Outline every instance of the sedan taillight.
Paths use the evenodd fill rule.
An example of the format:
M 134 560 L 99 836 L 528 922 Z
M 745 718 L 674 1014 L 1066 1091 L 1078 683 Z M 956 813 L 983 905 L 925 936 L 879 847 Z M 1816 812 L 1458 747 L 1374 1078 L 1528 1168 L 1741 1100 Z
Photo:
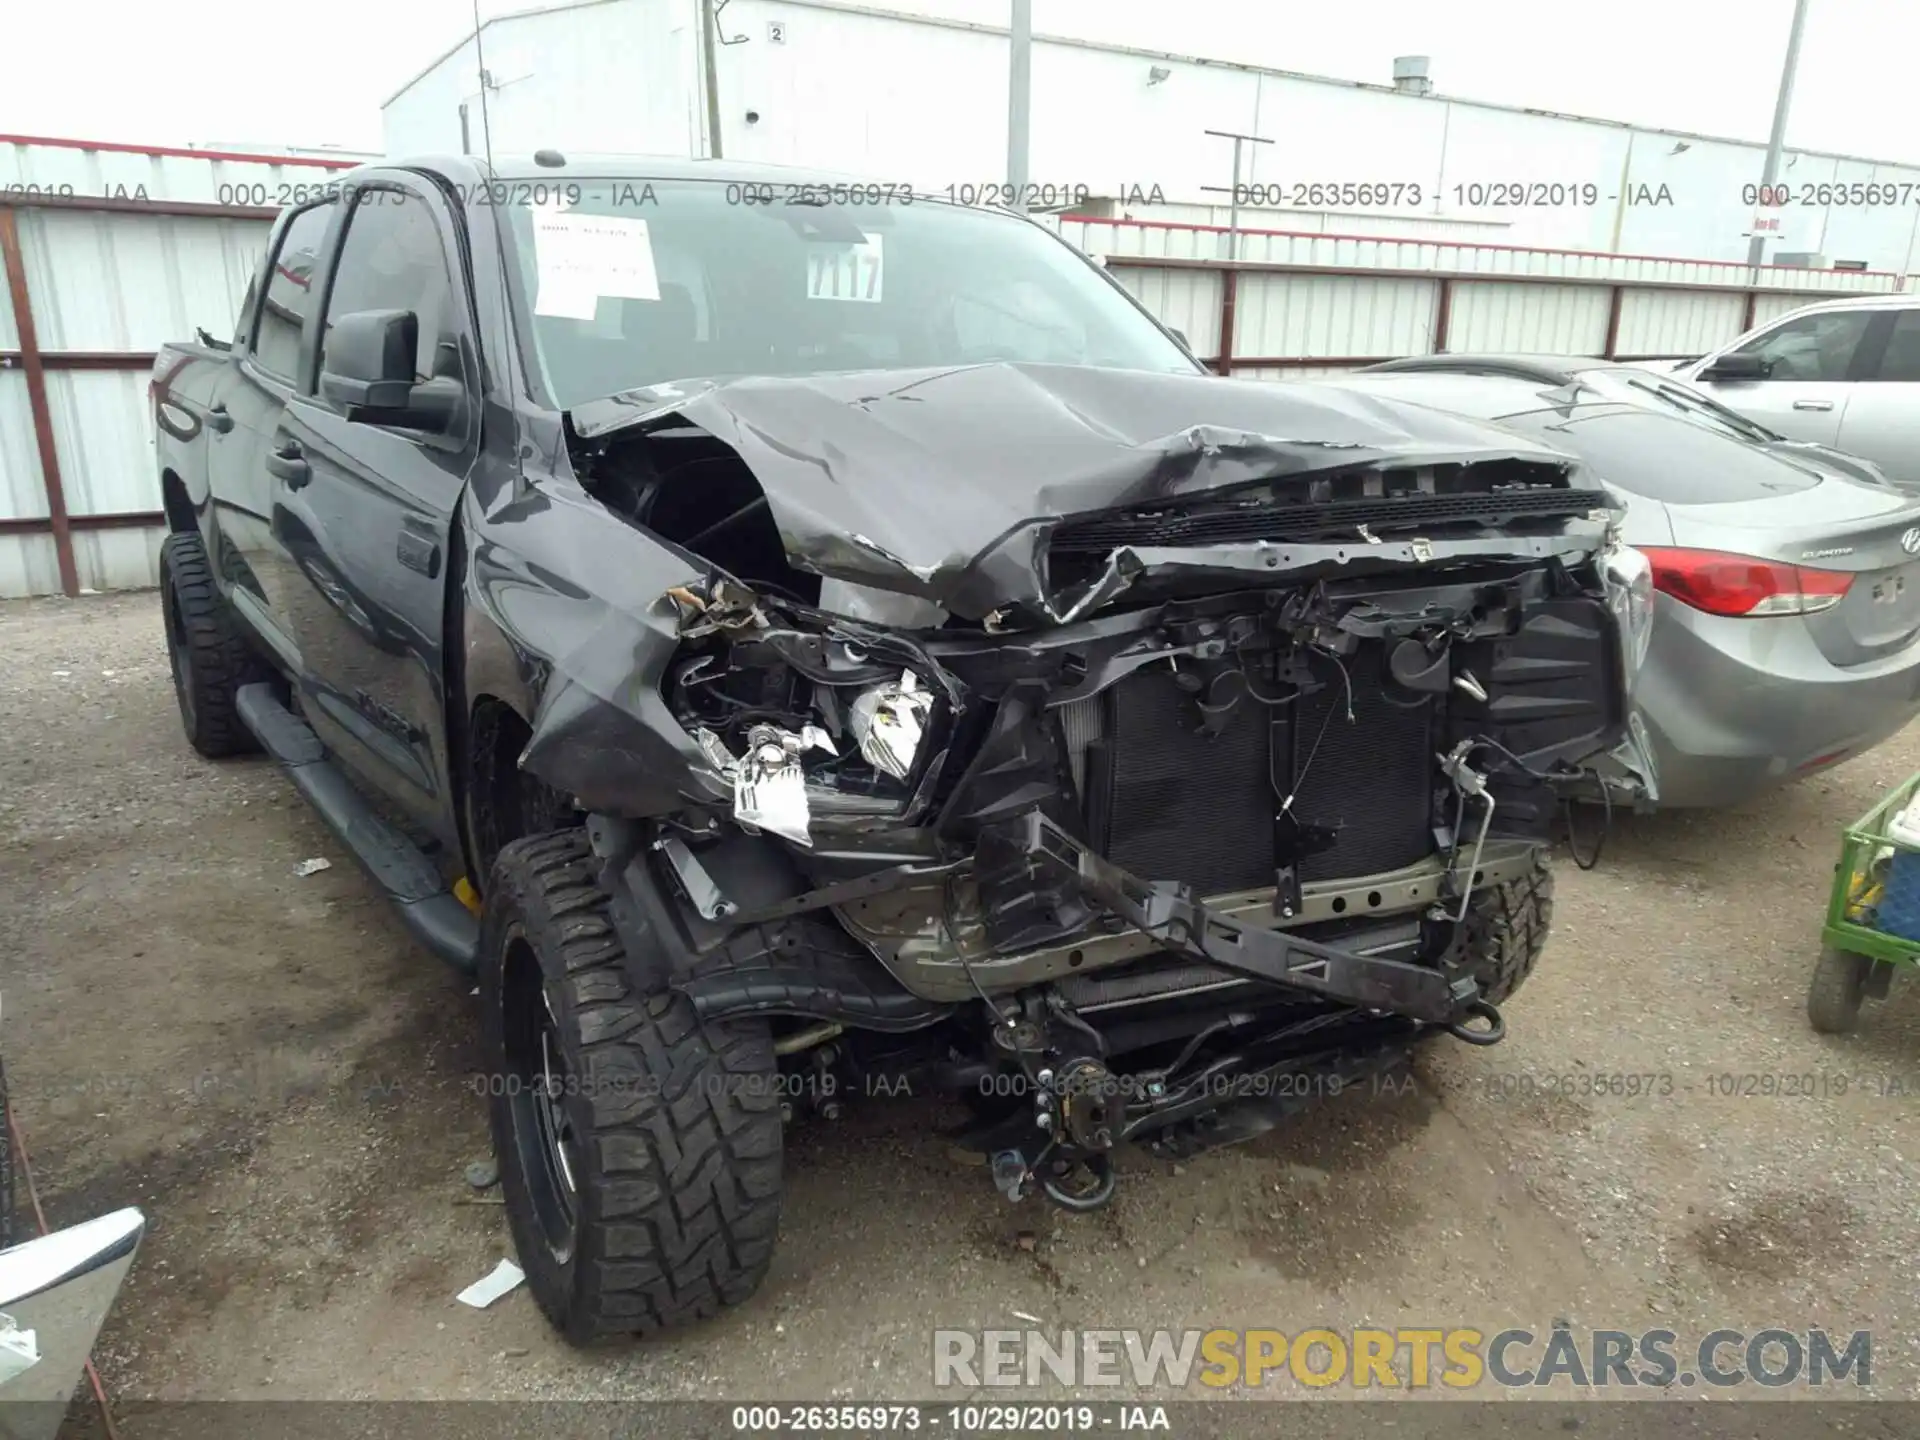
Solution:
M 1728 617 L 1750 617 L 1812 614 L 1833 607 L 1846 594 L 1854 578 L 1850 573 L 1819 570 L 1739 554 L 1680 548 L 1640 547 L 1653 566 L 1653 589 L 1709 614 Z

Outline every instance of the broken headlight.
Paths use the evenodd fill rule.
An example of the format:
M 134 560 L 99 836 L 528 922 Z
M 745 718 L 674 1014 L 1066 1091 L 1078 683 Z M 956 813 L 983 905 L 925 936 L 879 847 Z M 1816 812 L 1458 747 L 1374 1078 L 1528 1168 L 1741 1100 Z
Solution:
M 871 670 L 858 681 L 839 685 L 812 679 L 783 664 L 757 672 L 727 671 L 724 686 L 708 687 L 705 667 L 691 667 L 681 675 L 687 692 L 701 692 L 701 713 L 688 726 L 707 762 L 732 788 L 732 816 L 742 827 L 810 846 L 820 825 L 858 826 L 898 822 L 926 787 L 939 697 L 926 678 L 903 668 L 894 679 L 875 680 Z
M 907 780 L 912 774 L 929 727 L 935 699 L 911 671 L 903 671 L 899 680 L 875 686 L 860 693 L 849 708 L 848 725 L 863 757 L 877 770 L 896 779 Z
M 810 809 L 801 757 L 811 749 L 837 754 L 831 739 L 818 726 L 806 725 L 798 733 L 764 723 L 752 726 L 747 735 L 745 753 L 736 759 L 719 736 L 702 727 L 695 737 L 710 764 L 733 782 L 733 817 L 750 830 L 770 832 L 804 845 L 810 845 Z

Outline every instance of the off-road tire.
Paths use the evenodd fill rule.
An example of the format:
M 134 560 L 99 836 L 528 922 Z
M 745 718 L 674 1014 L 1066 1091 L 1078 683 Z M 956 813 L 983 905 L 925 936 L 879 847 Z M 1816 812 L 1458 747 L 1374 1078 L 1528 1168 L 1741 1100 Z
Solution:
M 480 986 L 490 1079 L 509 1075 L 507 996 L 526 982 L 508 975 L 533 952 L 568 1078 L 563 1115 L 575 1142 L 570 1170 L 574 1213 L 570 1253 L 557 1257 L 534 1207 L 535 1176 L 522 1163 L 509 1084 L 489 1084 L 492 1129 L 509 1224 L 532 1295 L 552 1325 L 575 1345 L 610 1335 L 646 1336 L 712 1316 L 758 1289 L 775 1249 L 782 1190 L 782 1132 L 775 1057 L 764 1021 L 702 1025 L 687 998 L 667 990 L 624 953 L 585 833 L 576 829 L 519 839 L 503 847 L 492 870 L 481 923 Z
M 263 672 L 219 592 L 200 536 L 186 532 L 168 535 L 160 550 L 160 585 L 175 691 L 186 735 L 195 750 L 207 758 L 220 758 L 253 751 L 257 744 L 237 714 L 234 699 L 240 686 Z
M 1477 890 L 1470 900 L 1461 950 L 1464 970 L 1478 982 L 1482 999 L 1500 1005 L 1517 992 L 1533 970 L 1545 946 L 1550 928 L 1553 906 L 1553 873 L 1543 852 L 1527 874 L 1502 884 Z
M 1850 1033 L 1857 1027 L 1867 984 L 1874 962 L 1866 956 L 1825 946 L 1814 970 L 1807 997 L 1807 1009 L 1810 1022 L 1817 1032 L 1828 1034 Z

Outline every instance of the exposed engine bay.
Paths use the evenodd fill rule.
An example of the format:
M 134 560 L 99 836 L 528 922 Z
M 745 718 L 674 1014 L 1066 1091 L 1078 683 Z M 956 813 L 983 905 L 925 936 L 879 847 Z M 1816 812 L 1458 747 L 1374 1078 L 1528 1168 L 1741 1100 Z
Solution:
M 592 698 L 550 706 L 523 762 L 579 796 L 633 932 L 653 937 L 704 1020 L 776 1016 L 776 1051 L 817 1080 L 816 1107 L 865 1076 L 902 1075 L 968 1099 L 1000 1188 L 1084 1210 L 1112 1194 L 1111 1149 L 1132 1139 L 1175 1150 L 1245 1138 L 1299 1103 L 1398 1064 L 1430 1033 L 1495 1044 L 1505 1032 L 1500 1006 L 1532 965 L 1547 927 L 1546 847 L 1559 810 L 1600 758 L 1633 755 L 1630 683 L 1645 623 L 1645 579 L 1612 539 L 1608 497 L 1552 452 L 1317 444 L 1293 455 L 1250 434 L 1170 436 L 1144 482 L 1086 510 L 985 512 L 964 535 L 938 517 L 873 538 L 802 458 L 771 444 L 746 403 L 672 397 L 642 415 L 576 416 L 571 451 L 582 485 L 601 505 L 689 556 L 689 574 L 659 591 L 620 720 Z M 583 733 L 650 758 L 649 785 L 620 791 L 569 758 Z

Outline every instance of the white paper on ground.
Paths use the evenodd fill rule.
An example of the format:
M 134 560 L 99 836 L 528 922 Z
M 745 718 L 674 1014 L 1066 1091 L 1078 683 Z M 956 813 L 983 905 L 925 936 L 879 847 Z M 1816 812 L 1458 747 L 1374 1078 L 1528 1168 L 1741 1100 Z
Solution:
M 539 207 L 533 211 L 537 280 L 536 315 L 591 320 L 601 297 L 658 301 L 660 294 L 647 220 L 630 216 L 595 216 Z
M 860 244 L 815 241 L 807 246 L 807 298 L 812 299 L 880 303 L 883 292 L 883 266 L 882 237 L 873 234 Z
M 503 1296 L 519 1286 L 524 1280 L 524 1272 L 513 1261 L 502 1259 L 491 1273 L 469 1286 L 456 1296 L 457 1300 L 474 1308 L 486 1308 Z

